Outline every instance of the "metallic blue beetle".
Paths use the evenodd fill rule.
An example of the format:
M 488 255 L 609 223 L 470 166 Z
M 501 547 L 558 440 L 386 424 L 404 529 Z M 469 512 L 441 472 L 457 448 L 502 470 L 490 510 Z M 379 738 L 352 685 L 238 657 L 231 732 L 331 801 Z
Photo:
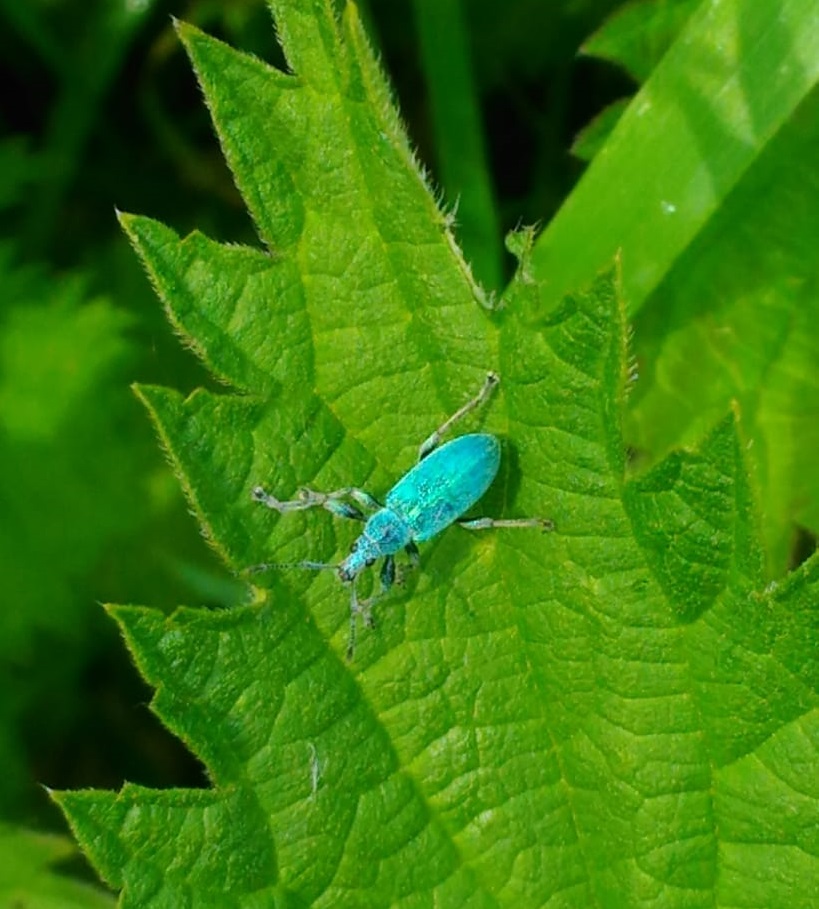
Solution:
M 281 513 L 321 506 L 338 516 L 366 522 L 361 534 L 353 544 L 350 554 L 338 565 L 307 561 L 288 565 L 273 563 L 256 566 L 254 572 L 279 567 L 297 567 L 313 569 L 333 568 L 342 582 L 351 584 L 351 622 L 348 656 L 352 658 L 355 642 L 356 618 L 360 613 L 371 626 L 371 604 L 392 587 L 395 579 L 395 554 L 404 548 L 414 566 L 419 562 L 417 543 L 430 539 L 455 522 L 469 529 L 537 527 L 548 531 L 554 525 L 548 520 L 530 518 L 502 520 L 488 518 L 462 519 L 462 515 L 482 497 L 496 476 L 500 461 L 500 445 L 494 435 L 469 433 L 440 446 L 441 437 L 458 421 L 487 400 L 500 380 L 495 373 L 489 373 L 479 393 L 433 432 L 420 447 L 418 463 L 397 482 L 387 494 L 383 505 L 363 490 L 351 486 L 326 494 L 302 488 L 296 501 L 280 501 L 260 487 L 252 489 L 253 499 Z M 358 600 L 354 581 L 364 569 L 372 566 L 380 557 L 384 559 L 380 573 L 381 591 L 378 597 Z

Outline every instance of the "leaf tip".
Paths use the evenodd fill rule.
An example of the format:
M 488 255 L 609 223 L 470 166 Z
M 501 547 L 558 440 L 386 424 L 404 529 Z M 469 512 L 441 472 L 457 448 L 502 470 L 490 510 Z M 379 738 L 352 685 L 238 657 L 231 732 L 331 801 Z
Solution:
M 195 47 L 204 40 L 207 40 L 208 36 L 195 26 L 183 20 L 173 19 L 174 28 L 179 39 L 191 59 L 195 56 Z
M 132 242 L 134 241 L 134 223 L 136 216 L 127 212 L 122 211 L 117 207 L 114 208 L 115 216 L 121 228 Z
M 131 390 L 137 398 L 139 400 L 144 404 L 148 404 L 147 403 L 144 392 L 145 387 L 143 383 L 137 382 L 132 382 L 130 386 Z
M 173 393 L 171 389 L 165 388 L 161 386 L 136 381 L 138 382 L 132 382 L 130 388 L 140 401 L 150 406 L 153 401 L 164 394 Z
M 171 19 L 172 27 L 179 37 L 180 39 L 184 41 L 186 35 L 195 29 L 195 27 L 181 19 L 171 14 Z
M 119 623 L 119 618 L 121 615 L 123 610 L 128 609 L 118 604 L 108 603 L 103 603 L 102 607 L 108 616 Z
M 167 394 L 170 391 L 159 386 L 135 382 L 130 385 L 132 391 L 140 402 L 146 409 L 154 422 L 158 420 L 157 408 L 159 404 L 159 400 L 163 394 Z

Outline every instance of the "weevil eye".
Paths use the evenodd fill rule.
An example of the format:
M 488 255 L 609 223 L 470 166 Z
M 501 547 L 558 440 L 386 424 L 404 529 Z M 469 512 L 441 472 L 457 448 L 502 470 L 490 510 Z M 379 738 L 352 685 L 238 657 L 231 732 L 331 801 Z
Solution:
M 365 561 L 365 565 L 366 567 L 370 567 L 375 563 L 376 559 L 374 558 L 370 558 Z
M 352 543 L 350 548 L 350 552 L 353 553 L 357 550 L 358 546 L 358 542 L 357 540 Z

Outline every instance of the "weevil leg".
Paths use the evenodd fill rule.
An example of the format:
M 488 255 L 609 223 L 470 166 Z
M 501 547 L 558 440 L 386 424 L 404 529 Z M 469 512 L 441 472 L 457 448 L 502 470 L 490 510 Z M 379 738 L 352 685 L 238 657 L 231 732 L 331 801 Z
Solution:
M 420 445 L 419 452 L 419 461 L 432 452 L 440 443 L 442 438 L 452 427 L 456 423 L 485 402 L 491 395 L 493 391 L 500 381 L 499 376 L 493 372 L 489 372 L 478 394 L 453 414 Z
M 354 656 L 356 642 L 357 628 L 357 621 L 359 614 L 368 628 L 374 628 L 374 622 L 372 616 L 371 608 L 373 604 L 378 597 L 373 597 L 363 600 L 359 600 L 356 589 L 355 584 L 353 584 L 351 592 L 350 615 L 350 626 L 346 656 L 348 660 L 352 660 Z
M 354 499 L 363 509 L 371 511 L 377 511 L 383 507 L 382 503 L 370 494 L 359 488 L 351 487 L 341 491 L 348 493 L 350 497 Z
M 297 499 L 283 502 L 265 491 L 263 487 L 257 485 L 251 492 L 252 499 L 281 514 L 316 507 L 322 507 L 339 517 L 362 521 L 367 519 L 362 509 L 376 510 L 382 506 L 374 498 L 364 491 L 354 487 L 347 487 L 328 493 L 323 493 L 305 488 L 299 490 Z M 352 498 L 361 508 L 342 500 Z
M 396 570 L 395 559 L 393 555 L 389 555 L 385 557 L 380 573 L 381 594 L 382 596 L 388 592 L 394 584 L 396 575 Z
M 417 546 L 414 541 L 410 541 L 405 547 L 405 551 L 409 558 L 411 568 L 416 569 L 420 567 L 420 553 Z
M 380 584 L 380 589 L 379 593 L 362 600 L 359 599 L 354 584 L 351 592 L 350 623 L 350 629 L 347 652 L 347 658 L 351 660 L 354 654 L 357 630 L 356 623 L 359 615 L 368 628 L 375 628 L 375 623 L 372 613 L 372 606 L 387 594 L 394 584 L 396 575 L 396 567 L 394 555 L 387 555 L 384 560 L 379 574 Z
M 375 622 L 372 613 L 372 607 L 385 596 L 389 593 L 395 581 L 396 573 L 396 563 L 393 555 L 388 555 L 384 559 L 379 575 L 380 589 L 378 593 L 371 596 L 364 600 L 357 600 L 357 612 L 362 615 L 365 625 L 369 628 L 375 627 Z
M 410 572 L 416 570 L 420 567 L 420 554 L 417 545 L 412 541 L 405 547 L 405 551 L 409 559 L 409 564 L 403 564 L 397 567 L 395 583 L 401 586 L 405 583 L 405 579 Z
M 486 517 L 474 519 L 459 519 L 456 523 L 465 528 L 471 530 L 522 528 L 540 528 L 543 532 L 554 531 L 554 522 L 548 519 L 534 518 L 506 519 L 494 519 Z

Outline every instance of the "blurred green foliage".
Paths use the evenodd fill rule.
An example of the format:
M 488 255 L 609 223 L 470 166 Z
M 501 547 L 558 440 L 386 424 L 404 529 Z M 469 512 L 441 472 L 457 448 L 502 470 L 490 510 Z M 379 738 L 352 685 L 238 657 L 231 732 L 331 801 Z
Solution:
M 238 602 L 246 595 L 205 546 L 129 386 L 135 379 L 168 381 L 188 388 L 210 381 L 193 358 L 179 349 L 116 223 L 114 205 L 150 200 L 184 223 L 226 223 L 238 234 L 249 232 L 213 143 L 186 66 L 169 41 L 169 13 L 182 11 L 152 3 L 6 3 L 0 5 L 4 91 L 0 112 L 0 560 L 4 590 L 0 632 L 0 817 L 36 826 L 63 826 L 40 786 L 82 785 L 95 778 L 115 784 L 126 774 L 160 783 L 199 781 L 199 766 L 143 709 L 147 691 L 127 662 L 116 657 L 117 637 L 99 605 L 105 601 L 152 601 L 170 608 L 181 602 L 214 606 Z M 188 96 L 157 97 L 157 78 L 172 84 L 175 65 L 181 70 Z M 238 28 L 265 11 L 258 3 L 224 17 Z M 168 185 L 190 186 L 179 174 L 198 174 L 200 193 L 168 193 Z M 215 6 L 201 12 L 210 19 L 220 13 Z M 172 107 L 190 114 L 178 119 Z

